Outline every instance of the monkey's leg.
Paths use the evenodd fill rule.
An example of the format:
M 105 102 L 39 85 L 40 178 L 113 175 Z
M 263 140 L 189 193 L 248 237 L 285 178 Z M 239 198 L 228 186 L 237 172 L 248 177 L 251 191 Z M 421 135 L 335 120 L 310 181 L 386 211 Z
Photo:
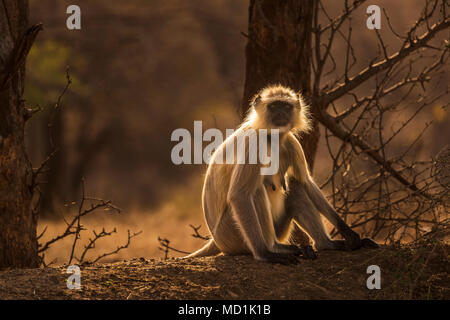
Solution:
M 264 233 L 263 234 L 266 244 L 270 251 L 277 253 L 300 255 L 302 252 L 300 248 L 294 245 L 284 244 L 278 241 L 277 236 L 282 232 L 281 228 L 287 229 L 291 220 L 287 218 L 283 208 L 279 208 L 280 214 L 274 212 L 275 208 L 272 208 L 266 188 L 261 187 L 256 190 L 254 197 L 255 208 Z M 279 195 L 283 198 L 282 194 Z M 274 229 L 277 228 L 278 232 Z
M 329 237 L 326 231 L 320 216 L 320 214 L 311 201 L 308 195 L 304 189 L 300 184 L 294 184 L 290 183 L 289 190 L 286 201 L 286 211 L 288 216 L 292 217 L 299 226 L 308 233 L 308 234 L 314 241 L 315 246 L 317 250 L 325 250 L 336 249 L 334 242 Z
M 245 244 L 252 253 L 255 259 L 264 261 L 287 264 L 292 263 L 297 263 L 298 261 L 294 255 L 271 252 L 267 245 L 265 237 L 270 233 L 265 222 L 268 217 L 263 217 L 268 215 L 268 211 L 265 210 L 257 211 L 255 205 L 257 203 L 262 206 L 266 206 L 268 199 L 261 199 L 258 189 L 263 188 L 262 176 L 260 174 L 260 166 L 247 164 L 236 164 L 231 177 L 230 186 L 227 196 L 227 201 L 231 208 L 232 217 L 236 222 Z M 276 237 L 273 233 L 271 237 Z
M 361 240 L 360 236 L 349 227 L 341 218 L 322 193 L 319 188 L 311 178 L 306 182 L 305 189 L 307 194 L 316 207 L 337 229 L 341 233 L 345 240 L 345 242 L 335 240 L 334 242 L 337 249 L 347 249 L 352 250 L 360 248 L 363 246 L 369 248 L 377 248 L 378 246 L 373 240 L 366 238 Z
M 294 255 L 271 252 L 267 247 L 264 237 L 264 232 L 260 223 L 254 202 L 255 200 L 253 195 L 246 195 L 242 193 L 238 194 L 231 193 L 229 197 L 229 201 L 232 207 L 233 217 L 238 224 L 244 240 L 249 249 L 252 253 L 255 259 L 272 263 L 289 264 L 299 263 L 297 259 Z

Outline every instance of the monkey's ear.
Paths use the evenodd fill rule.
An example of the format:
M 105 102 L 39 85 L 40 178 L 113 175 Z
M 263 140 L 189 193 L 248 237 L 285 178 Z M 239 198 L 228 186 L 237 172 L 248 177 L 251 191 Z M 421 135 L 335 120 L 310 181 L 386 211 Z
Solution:
M 256 105 L 260 103 L 261 99 L 261 98 L 260 94 L 255 95 L 252 99 L 251 104 L 251 106 L 256 107 Z

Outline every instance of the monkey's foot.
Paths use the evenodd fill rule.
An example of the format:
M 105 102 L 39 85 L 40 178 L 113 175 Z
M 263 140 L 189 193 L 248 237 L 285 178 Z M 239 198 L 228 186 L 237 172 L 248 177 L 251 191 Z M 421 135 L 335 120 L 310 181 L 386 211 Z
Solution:
M 344 248 L 340 250 L 343 250 L 349 251 L 356 250 L 360 248 L 361 248 L 361 239 L 359 235 L 355 232 L 354 231 L 349 229 L 349 230 L 344 233 L 343 234 L 345 240 L 344 241 Z M 342 244 L 337 244 L 338 248 Z M 336 240 L 334 241 L 338 241 L 340 240 Z
M 379 247 L 379 245 L 371 239 L 369 238 L 365 238 L 361 239 L 361 247 L 365 248 L 374 249 L 380 248 Z
M 311 245 L 306 245 L 298 247 L 297 245 L 289 245 L 276 243 L 274 247 L 276 253 L 291 254 L 292 254 L 300 258 L 305 259 L 315 259 L 318 257 L 317 256 L 314 250 Z
M 356 250 L 361 248 L 365 248 L 374 249 L 379 248 L 378 244 L 373 241 L 372 239 L 368 238 L 364 238 L 356 242 L 350 242 L 347 240 L 333 240 L 334 250 L 351 251 Z
M 286 254 L 301 255 L 303 254 L 303 252 L 301 248 L 300 248 L 296 245 L 290 244 L 286 244 L 275 242 L 271 250 L 271 252 Z
M 356 242 L 357 241 L 339 240 L 332 240 L 334 248 L 331 250 L 350 251 L 356 250 L 360 248 L 361 248 L 361 242 L 360 240 Z
M 259 258 L 258 260 L 271 263 L 276 263 L 286 265 L 298 264 L 300 262 L 299 261 L 296 255 L 292 254 L 278 253 L 269 252 L 265 253 L 263 257 Z
M 333 246 L 334 247 L 330 250 L 337 250 L 345 251 L 349 250 L 347 245 L 346 240 L 332 240 Z M 329 250 L 331 249 L 327 249 Z
M 317 255 L 312 246 L 308 245 L 301 247 L 302 255 L 301 257 L 304 259 L 310 259 L 312 260 L 317 259 Z

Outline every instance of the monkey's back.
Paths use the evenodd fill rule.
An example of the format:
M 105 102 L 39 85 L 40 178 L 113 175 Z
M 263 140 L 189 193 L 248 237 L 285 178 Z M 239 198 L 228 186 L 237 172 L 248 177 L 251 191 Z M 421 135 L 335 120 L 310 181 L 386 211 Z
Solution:
M 243 242 L 235 222 L 232 217 L 231 207 L 228 203 L 227 197 L 234 168 L 237 157 L 237 149 L 234 143 L 237 136 L 243 133 L 243 129 L 239 128 L 236 132 L 225 140 L 216 150 L 211 158 L 206 174 L 203 187 L 202 198 L 202 203 L 204 215 L 206 221 L 209 229 L 218 247 L 224 252 L 232 254 L 246 252 L 247 248 L 243 246 Z M 227 148 L 234 148 L 234 164 L 227 164 L 225 155 Z M 219 156 L 224 161 L 218 161 Z

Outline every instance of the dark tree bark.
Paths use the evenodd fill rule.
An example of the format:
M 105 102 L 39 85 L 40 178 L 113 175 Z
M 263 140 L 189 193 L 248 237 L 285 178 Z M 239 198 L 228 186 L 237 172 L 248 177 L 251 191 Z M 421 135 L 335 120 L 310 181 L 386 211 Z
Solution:
M 311 94 L 311 41 L 313 16 L 315 1 L 311 0 L 289 0 L 285 1 L 273 0 L 250 0 L 248 30 L 246 50 L 246 69 L 244 91 L 242 106 L 242 118 L 247 112 L 251 98 L 261 89 L 270 84 L 280 84 L 285 85 L 297 91 L 301 91 L 307 102 L 311 104 L 311 112 L 313 116 L 313 130 L 308 134 L 303 135 L 300 139 L 310 168 L 312 171 L 319 138 L 318 123 L 314 117 L 315 107 Z M 296 226 L 291 241 L 304 245 L 309 243 L 309 237 Z
M 25 150 L 24 139 L 24 126 L 28 115 L 22 98 L 25 72 L 24 62 L 30 48 L 37 34 L 42 27 L 38 26 L 28 29 L 28 0 L 4 0 L 0 5 L 0 268 L 25 268 L 38 267 L 39 263 L 36 234 L 37 214 L 32 207 L 32 183 L 33 171 Z
M 307 102 L 311 104 L 311 112 L 314 117 L 315 109 L 311 95 L 311 40 L 313 16 L 315 1 L 311 0 L 289 0 L 285 1 L 273 0 L 251 0 L 249 10 L 248 32 L 246 50 L 246 69 L 244 91 L 242 106 L 242 116 L 244 116 L 249 107 L 249 101 L 259 90 L 270 84 L 283 84 L 297 91 L 301 91 Z M 313 116 L 313 129 L 311 133 L 301 137 L 301 141 L 309 165 L 312 171 L 319 135 L 318 124 Z

